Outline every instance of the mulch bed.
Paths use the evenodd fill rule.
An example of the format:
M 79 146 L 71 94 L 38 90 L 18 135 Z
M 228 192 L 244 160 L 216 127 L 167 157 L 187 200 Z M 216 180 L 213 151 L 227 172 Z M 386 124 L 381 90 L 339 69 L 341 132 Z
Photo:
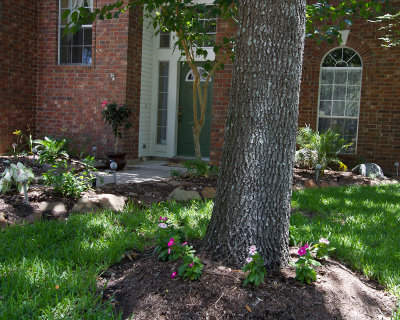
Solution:
M 389 319 L 396 302 L 394 298 L 383 291 L 381 285 L 363 280 L 349 269 L 337 262 L 330 260 L 323 262 L 322 267 L 318 268 L 318 281 L 310 285 L 304 285 L 295 280 L 295 271 L 292 266 L 278 271 L 268 271 L 265 283 L 258 287 L 249 286 L 243 289 L 242 285 L 245 275 L 239 270 L 232 270 L 216 262 L 211 261 L 205 256 L 199 255 L 205 265 L 204 271 L 199 281 L 192 282 L 169 278 L 179 265 L 175 262 L 158 262 L 152 251 L 145 253 L 132 253 L 99 277 L 98 287 L 107 286 L 103 296 L 103 300 L 111 300 L 115 307 L 116 313 L 122 312 L 124 319 L 271 319 Z M 298 257 L 292 247 L 292 257 Z

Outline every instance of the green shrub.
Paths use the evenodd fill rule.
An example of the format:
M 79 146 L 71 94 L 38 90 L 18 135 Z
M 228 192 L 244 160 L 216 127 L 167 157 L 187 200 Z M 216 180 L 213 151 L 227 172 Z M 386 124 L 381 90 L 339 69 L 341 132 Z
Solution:
M 194 160 L 188 160 L 182 163 L 187 170 L 187 174 L 188 173 L 190 177 L 210 177 L 217 176 L 218 174 L 218 167 L 212 165 L 208 162 L 196 159 Z
M 58 158 L 69 158 L 69 157 L 65 150 L 65 145 L 66 141 L 65 139 L 61 140 L 53 139 L 46 137 L 42 140 L 39 139 L 34 141 L 35 144 L 39 145 L 39 153 L 38 151 L 39 156 L 38 161 L 42 164 L 47 163 L 52 165 L 56 164 Z
M 318 131 L 313 131 L 309 126 L 298 129 L 297 143 L 301 150 L 297 151 L 295 162 L 311 169 L 314 169 L 317 164 L 321 165 L 323 171 L 330 164 L 335 163 L 344 168 L 345 167 L 339 159 L 338 155 L 352 145 L 352 143 L 346 143 L 344 139 L 336 132 L 329 129 L 329 130 L 323 133 L 319 133 Z

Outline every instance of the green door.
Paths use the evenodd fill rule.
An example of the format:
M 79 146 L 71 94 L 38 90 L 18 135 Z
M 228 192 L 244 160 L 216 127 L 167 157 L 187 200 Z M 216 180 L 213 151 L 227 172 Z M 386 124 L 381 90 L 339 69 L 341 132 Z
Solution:
M 178 155 L 194 156 L 193 127 L 194 123 L 193 116 L 193 82 L 186 79 L 190 71 L 190 67 L 185 63 L 181 63 L 180 77 L 179 98 L 178 123 L 178 140 L 177 151 Z M 200 135 L 200 139 L 201 153 L 202 157 L 209 157 L 210 151 L 211 122 L 213 89 L 213 82 L 210 80 L 208 87 L 207 105 L 206 109 L 205 122 Z M 198 118 L 200 118 L 200 107 L 198 101 Z

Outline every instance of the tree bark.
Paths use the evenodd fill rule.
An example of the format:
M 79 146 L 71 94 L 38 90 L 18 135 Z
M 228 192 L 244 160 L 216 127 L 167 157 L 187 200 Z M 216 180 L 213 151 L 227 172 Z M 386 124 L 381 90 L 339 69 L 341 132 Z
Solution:
M 203 244 L 213 257 L 235 267 L 242 267 L 248 254 L 248 246 L 255 245 L 265 261 L 268 268 L 277 268 L 287 264 L 289 257 L 288 237 L 293 166 L 296 140 L 300 84 L 305 32 L 306 0 L 240 0 L 239 5 L 239 19 L 236 55 L 220 172 L 213 214 Z
M 201 155 L 200 138 L 201 130 L 202 129 L 198 130 L 194 127 L 193 128 L 193 137 L 195 153 L 195 158 L 199 160 L 201 160 Z

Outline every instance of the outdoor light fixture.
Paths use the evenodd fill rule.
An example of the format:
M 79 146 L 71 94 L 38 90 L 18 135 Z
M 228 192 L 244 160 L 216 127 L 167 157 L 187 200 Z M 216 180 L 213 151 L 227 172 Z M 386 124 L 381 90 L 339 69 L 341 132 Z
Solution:
M 114 180 L 114 184 L 118 183 L 117 182 L 116 175 L 117 163 L 115 162 L 111 162 L 110 167 L 113 172 Z
M 38 152 L 37 148 L 35 146 L 33 149 L 32 147 L 33 158 L 33 162 L 35 162 L 35 157 Z
M 94 146 L 92 148 L 93 157 L 96 158 L 96 154 L 97 148 L 98 147 Z
M 399 164 L 397 161 L 394 165 L 396 168 L 396 176 L 399 176 Z
M 322 168 L 323 167 L 319 164 L 317 164 L 315 168 L 316 170 L 316 182 L 318 182 L 319 174 L 319 172 Z
M 110 79 L 114 82 L 116 78 L 116 75 L 112 73 L 109 74 Z

